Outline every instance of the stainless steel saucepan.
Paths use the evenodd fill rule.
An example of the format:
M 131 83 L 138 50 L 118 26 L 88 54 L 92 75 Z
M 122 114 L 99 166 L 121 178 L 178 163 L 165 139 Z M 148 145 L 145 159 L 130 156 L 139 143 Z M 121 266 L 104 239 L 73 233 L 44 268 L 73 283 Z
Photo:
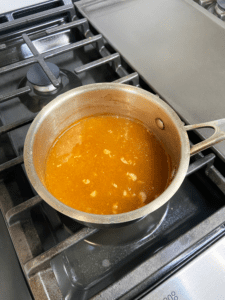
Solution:
M 128 85 L 112 83 L 102 83 L 83 86 L 72 90 L 59 96 L 45 107 L 42 110 L 36 117 L 30 127 L 25 141 L 24 152 L 24 160 L 28 178 L 39 195 L 51 206 L 62 213 L 86 225 L 93 227 L 111 227 L 122 226 L 138 220 L 150 214 L 157 214 L 157 210 L 169 201 L 179 188 L 185 177 L 189 164 L 190 156 L 215 144 L 225 139 L 225 119 L 215 121 L 197 125 L 184 126 L 177 114 L 163 101 L 158 97 L 142 89 Z M 55 139 L 63 130 L 76 121 L 84 117 L 96 115 L 97 114 L 111 114 L 130 117 L 139 120 L 157 136 L 162 142 L 171 158 L 173 169 L 173 173 L 170 185 L 167 188 L 160 196 L 150 203 L 145 206 L 130 212 L 114 215 L 101 215 L 91 214 L 79 211 L 64 204 L 55 198 L 45 187 L 45 169 L 46 157 L 51 146 Z M 203 127 L 213 127 L 216 131 L 210 138 L 195 145 L 190 149 L 189 140 L 186 131 Z

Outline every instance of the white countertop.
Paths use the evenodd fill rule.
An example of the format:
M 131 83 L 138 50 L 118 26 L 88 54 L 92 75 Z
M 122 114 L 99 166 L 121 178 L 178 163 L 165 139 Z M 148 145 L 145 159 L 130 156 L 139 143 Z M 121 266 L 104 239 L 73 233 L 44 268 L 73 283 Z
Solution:
M 0 0 L 0 14 L 2 14 L 11 11 L 21 8 L 36 4 L 44 2 L 46 2 L 46 0 Z

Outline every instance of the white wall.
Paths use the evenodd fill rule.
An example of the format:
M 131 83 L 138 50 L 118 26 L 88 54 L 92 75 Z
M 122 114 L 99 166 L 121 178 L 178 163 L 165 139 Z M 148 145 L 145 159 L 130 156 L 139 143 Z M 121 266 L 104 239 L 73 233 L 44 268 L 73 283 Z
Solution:
M 43 2 L 45 2 L 45 0 L 0 0 L 0 14 L 1 14 L 18 9 L 18 8 L 22 8 L 28 6 L 36 4 Z

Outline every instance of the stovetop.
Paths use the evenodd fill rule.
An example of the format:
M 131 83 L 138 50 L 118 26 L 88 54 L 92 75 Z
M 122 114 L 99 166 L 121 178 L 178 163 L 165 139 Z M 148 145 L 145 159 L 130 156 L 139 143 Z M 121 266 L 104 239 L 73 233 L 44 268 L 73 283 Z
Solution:
M 224 235 L 225 210 L 224 203 L 225 186 L 224 169 L 224 162 L 210 149 L 193 157 L 186 178 L 178 191 L 170 201 L 158 211 L 158 223 L 151 226 L 151 216 L 146 217 L 137 223 L 122 228 L 103 230 L 88 228 L 54 210 L 39 197 L 28 182 L 23 165 L 23 147 L 26 134 L 31 122 L 37 113 L 50 101 L 60 93 L 78 86 L 98 82 L 117 82 L 135 85 L 154 93 L 152 89 L 127 62 L 126 57 L 122 57 L 102 35 L 83 17 L 78 4 L 64 1 L 49 1 L 48 5 L 37 5 L 38 11 L 27 9 L 0 16 L 3 21 L 0 25 L 0 75 L 1 79 L 0 110 L 0 176 L 1 180 L 0 185 L 0 206 L 31 294 L 36 299 L 139 299 L 217 240 Z M 40 93 L 35 93 L 32 86 L 27 80 L 26 75 L 31 66 L 37 62 L 44 68 L 52 84 L 57 86 L 57 79 L 50 71 L 44 62 L 51 62 L 59 67 L 63 81 L 62 87 L 47 96 Z M 189 137 L 192 144 L 199 141 L 199 136 L 192 132 Z

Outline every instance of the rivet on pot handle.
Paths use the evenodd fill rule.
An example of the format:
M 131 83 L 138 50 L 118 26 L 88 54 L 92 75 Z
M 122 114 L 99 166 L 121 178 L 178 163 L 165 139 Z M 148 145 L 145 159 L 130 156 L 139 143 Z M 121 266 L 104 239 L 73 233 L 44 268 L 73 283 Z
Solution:
M 187 131 L 196 129 L 201 128 L 207 127 L 211 127 L 215 129 L 215 131 L 213 135 L 207 139 L 191 147 L 190 152 L 190 154 L 191 156 L 214 145 L 224 140 L 225 140 L 225 119 L 221 119 L 215 121 L 209 122 L 193 125 L 189 125 L 185 126 L 185 130 Z

